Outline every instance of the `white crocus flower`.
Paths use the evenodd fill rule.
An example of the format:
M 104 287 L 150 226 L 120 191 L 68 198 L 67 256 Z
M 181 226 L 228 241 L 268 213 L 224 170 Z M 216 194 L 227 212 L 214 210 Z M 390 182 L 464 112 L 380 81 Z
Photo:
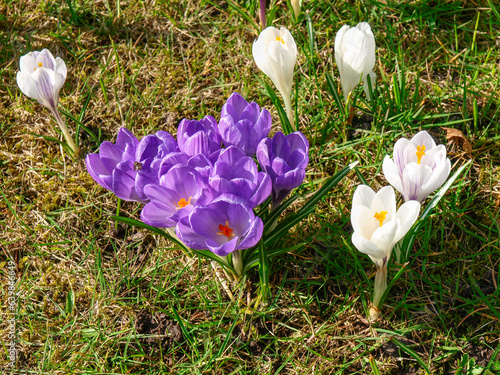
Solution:
M 383 163 L 383 172 L 388 182 L 397 190 L 402 194 L 405 201 L 415 200 L 421 202 L 427 198 L 432 192 L 441 187 L 448 177 L 450 172 L 451 166 L 450 160 L 446 156 L 446 149 L 444 145 L 436 145 L 431 136 L 425 131 L 421 131 L 410 140 L 402 138 L 397 141 L 394 147 L 394 154 L 392 159 L 388 156 L 385 157 Z
M 302 2 L 302 0 L 291 0 L 291 4 L 294 12 L 295 18 L 297 19 L 300 13 Z
M 294 120 L 291 102 L 291 95 L 294 69 L 297 55 L 297 49 L 296 44 L 291 34 L 286 28 L 282 27 L 278 30 L 277 28 L 270 26 L 261 32 L 258 38 L 253 44 L 252 52 L 254 60 L 261 71 L 269 77 L 277 88 L 283 98 L 288 119 L 293 127 Z
M 346 103 L 351 92 L 358 84 L 362 79 L 364 83 L 364 89 L 367 96 L 370 100 L 368 86 L 367 75 L 370 75 L 370 79 L 373 86 L 377 77 L 373 71 L 375 63 L 375 40 L 369 24 L 365 22 L 361 22 L 354 28 L 344 25 L 336 34 L 334 49 L 335 49 L 335 60 L 340 73 L 341 83 Z
M 390 258 L 394 245 L 405 236 L 416 220 L 420 210 L 420 204 L 415 201 L 406 202 L 397 210 L 394 190 L 390 185 L 381 189 L 376 193 L 369 187 L 365 185 L 359 185 L 354 194 L 351 213 L 351 221 L 354 232 L 352 236 L 352 242 L 359 251 L 368 255 L 375 264 L 377 268 L 372 306 L 370 313 L 371 320 L 377 320 L 380 316 L 380 307 L 382 296 L 387 286 L 387 263 Z
M 73 151 L 77 150 L 64 121 L 61 117 L 57 108 L 59 99 L 59 92 L 66 79 L 67 71 L 64 61 L 60 57 L 54 58 L 51 52 L 44 48 L 42 51 L 35 51 L 21 57 L 20 62 L 20 70 L 17 74 L 17 83 L 22 92 L 27 96 L 38 101 L 42 105 L 49 109 L 57 121 L 69 145 Z

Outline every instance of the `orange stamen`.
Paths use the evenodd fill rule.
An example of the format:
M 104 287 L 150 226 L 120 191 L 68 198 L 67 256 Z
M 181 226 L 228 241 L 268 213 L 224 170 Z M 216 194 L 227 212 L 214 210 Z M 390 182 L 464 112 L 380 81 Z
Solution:
M 183 198 L 180 199 L 177 204 L 177 209 L 183 208 L 187 206 L 189 204 L 191 204 L 191 198 L 193 197 L 189 197 L 188 201 L 187 201 Z
M 386 218 L 387 212 L 385 211 L 379 211 L 381 212 L 376 212 L 374 216 L 379 222 L 380 224 L 380 228 L 383 224 L 383 222 Z
M 225 225 L 221 224 L 219 226 L 219 232 L 217 232 L 217 235 L 223 235 L 227 237 L 228 241 L 232 239 L 231 238 L 235 236 L 233 233 L 233 229 L 229 227 L 229 222 L 227 221 L 226 220 Z
M 420 145 L 422 146 L 417 146 L 417 150 L 416 154 L 418 159 L 417 162 L 417 164 L 420 164 L 422 156 L 426 155 L 425 154 L 426 147 L 425 146 L 425 145 Z

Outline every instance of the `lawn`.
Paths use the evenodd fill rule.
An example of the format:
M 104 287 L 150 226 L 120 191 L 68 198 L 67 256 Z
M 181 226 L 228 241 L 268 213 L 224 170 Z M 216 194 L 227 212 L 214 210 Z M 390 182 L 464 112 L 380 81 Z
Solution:
M 7 374 L 500 374 L 500 6 L 495 0 L 350 1 L 304 0 L 297 19 L 288 0 L 267 1 L 267 25 L 289 29 L 299 49 L 291 97 L 297 127 L 310 142 L 309 162 L 304 183 L 291 194 L 296 198 L 281 216 L 294 214 L 334 175 L 355 161 L 358 165 L 320 199 L 312 212 L 274 244 L 281 254 L 270 259 L 269 301 L 262 304 L 258 266 L 241 282 L 229 282 L 215 263 L 187 255 L 183 248 L 149 230 L 114 220 L 114 216 L 139 220 L 143 204 L 121 200 L 95 182 L 85 168 L 85 155 L 97 152 L 102 141 L 115 142 L 120 127 L 128 128 L 138 139 L 163 129 L 175 136 L 181 119 L 220 118 L 221 108 L 234 91 L 272 113 L 272 134 L 283 129 L 275 100 L 266 88 L 274 85 L 259 69 L 252 58 L 252 45 L 260 33 L 258 0 L 115 0 L 18 1 L 0 0 L 0 272 L 2 303 L 0 319 L 3 346 L 0 367 Z M 377 190 L 388 184 L 382 172 L 382 161 L 400 137 L 410 138 L 425 129 L 438 144 L 445 144 L 453 175 L 461 166 L 465 168 L 419 227 L 405 266 L 391 259 L 388 269 L 389 282 L 397 275 L 384 302 L 380 321 L 373 322 L 368 318 L 376 268 L 371 260 L 352 245 L 351 207 L 354 189 L 364 183 Z M 59 109 L 81 150 L 77 158 L 60 144 L 63 137 L 49 111 L 20 91 L 15 80 L 21 55 L 46 48 L 64 60 L 69 74 L 60 93 Z M 375 88 L 370 102 L 360 84 L 351 94 L 352 120 L 345 106 L 334 51 L 335 34 L 345 24 L 353 27 L 360 22 L 369 22 L 376 40 Z M 9 262 L 15 262 L 17 309 L 9 316 Z M 16 367 L 11 371 L 9 353 L 10 319 L 15 319 Z M 421 204 L 425 209 L 433 195 Z

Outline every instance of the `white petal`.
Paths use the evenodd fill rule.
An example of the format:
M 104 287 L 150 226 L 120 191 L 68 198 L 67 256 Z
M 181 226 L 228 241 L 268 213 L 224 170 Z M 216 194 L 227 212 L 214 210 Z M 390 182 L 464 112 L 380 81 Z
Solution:
M 33 79 L 30 74 L 19 71 L 16 77 L 17 83 L 19 87 L 23 93 L 24 94 L 30 98 L 40 101 L 40 96 L 37 89 L 36 84 L 36 83 Z
M 67 75 L 67 70 L 65 62 L 59 57 L 58 56 L 55 60 L 56 65 L 55 70 L 55 71 L 63 76 L 64 80 L 66 79 Z
M 422 196 L 421 191 L 422 187 L 427 180 L 432 176 L 432 170 L 428 166 L 424 165 L 418 165 L 415 163 L 411 163 L 406 166 L 404 170 L 402 179 L 404 192 L 403 195 L 405 201 L 416 200 L 420 202 L 419 198 Z M 423 198 L 424 200 L 426 196 Z
M 398 172 L 398 168 L 397 168 L 395 163 L 387 154 L 383 161 L 382 169 L 385 177 L 388 182 L 398 191 L 403 195 L 403 188 L 401 178 Z
M 36 59 L 36 55 L 32 52 L 30 52 L 20 58 L 20 70 L 21 72 L 26 74 L 30 74 L 34 72 L 38 66 L 35 61 Z
M 429 134 L 427 131 L 421 131 L 415 135 L 412 139 L 411 142 L 416 146 L 424 145 L 427 151 L 428 150 L 433 148 L 437 146 L 436 145 L 433 139 Z
M 49 50 L 45 49 L 44 48 L 36 58 L 36 62 L 37 64 L 41 64 L 41 67 L 52 70 L 55 70 L 56 64 L 56 62 L 52 54 Z
M 451 164 L 449 159 L 447 159 L 442 162 L 433 170 L 431 175 L 427 182 L 426 180 L 423 185 L 420 193 L 418 199 L 421 202 L 434 191 L 441 187 L 447 179 L 449 175 L 451 168 Z
M 52 70 L 44 68 L 38 68 L 31 76 L 36 83 L 36 87 L 39 95 L 39 102 L 47 108 L 52 111 L 56 110 L 59 96 L 59 90 L 55 91 L 55 83 L 60 84 L 60 80 L 56 78 L 56 73 Z
M 355 191 L 352 202 L 352 207 L 359 205 L 361 205 L 369 208 L 371 205 L 371 203 L 376 194 L 369 186 L 365 185 L 358 185 Z
M 390 186 L 385 186 L 377 192 L 371 203 L 370 209 L 374 213 L 378 212 L 383 211 L 387 212 L 386 218 L 384 224 L 388 221 L 394 220 L 396 212 L 396 205 L 394 189 Z
M 371 238 L 376 229 L 380 227 L 379 222 L 375 219 L 374 214 L 369 208 L 364 206 L 359 205 L 353 207 L 351 211 L 351 223 L 353 228 L 355 232 L 357 232 L 362 236 L 368 239 Z
M 395 236 L 395 243 L 402 239 L 410 229 L 413 225 L 418 217 L 420 210 L 421 206 L 419 202 L 415 201 L 408 201 L 401 206 L 396 214 L 398 226 Z
M 395 144 L 394 149 L 393 156 L 400 178 L 402 177 L 404 168 L 406 164 L 405 161 L 405 151 L 408 146 L 411 142 L 408 139 L 404 138 L 400 138 Z
M 396 221 L 391 221 L 376 230 L 373 234 L 371 238 L 371 242 L 373 242 L 379 249 L 383 250 L 389 260 L 392 248 L 396 242 L 395 237 L 398 226 Z
M 368 254 L 374 261 L 379 259 L 382 260 L 386 255 L 386 250 L 378 248 L 376 244 L 369 240 L 363 237 L 358 233 L 354 232 L 352 236 L 351 240 L 353 244 L 361 253 Z

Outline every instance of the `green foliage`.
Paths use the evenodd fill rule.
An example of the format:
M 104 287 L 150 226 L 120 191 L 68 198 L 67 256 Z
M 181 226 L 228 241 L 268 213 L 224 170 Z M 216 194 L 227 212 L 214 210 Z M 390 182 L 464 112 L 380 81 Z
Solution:
M 494 374 L 500 371 L 499 263 L 500 72 L 498 65 L 499 6 L 493 1 L 350 2 L 304 1 L 297 21 L 284 1 L 268 1 L 268 25 L 289 27 L 299 49 L 293 94 L 296 123 L 312 144 L 306 181 L 276 214 L 263 211 L 267 238 L 245 260 L 247 277 L 241 287 L 220 281 L 214 261 L 230 273 L 230 265 L 214 258 L 208 262 L 186 255 L 187 250 L 164 231 L 138 225 L 140 206 L 122 201 L 118 221 L 110 220 L 116 211 L 117 199 L 93 182 L 82 161 L 60 151 L 58 130 L 39 104 L 22 96 L 15 83 L 20 55 L 46 47 L 66 61 L 69 75 L 60 95 L 62 113 L 83 151 L 94 152 L 103 140 L 114 140 L 121 125 L 140 136 L 162 129 L 174 133 L 181 118 L 218 117 L 223 103 L 234 90 L 272 112 L 274 133 L 280 126 L 279 105 L 258 81 L 269 82 L 252 61 L 251 46 L 258 34 L 258 1 L 243 0 L 105 1 L 70 0 L 61 2 L 0 2 L 0 45 L 1 105 L 0 128 L 0 227 L 2 298 L 7 299 L 6 261 L 15 260 L 19 297 L 16 318 L 16 348 L 19 354 L 18 370 L 32 373 L 139 374 L 360 374 L 371 373 Z M 386 184 L 381 174 L 381 162 L 398 138 L 415 134 L 424 128 L 447 147 L 454 170 L 463 172 L 414 232 L 408 266 L 388 269 L 395 277 L 384 305 L 384 319 L 375 327 L 365 320 L 373 277 L 372 262 L 351 245 L 350 210 L 354 186 L 368 182 L 375 190 Z M 336 31 L 344 24 L 354 25 L 362 21 L 370 22 L 377 43 L 376 86 L 370 103 L 359 86 L 353 93 L 354 119 L 349 124 L 333 54 Z M 473 148 L 469 155 L 459 139 L 446 139 L 446 127 L 460 130 Z M 267 307 L 258 310 L 259 277 L 269 289 Z M 356 175 L 345 170 L 356 160 Z M 347 174 L 326 190 L 342 170 Z M 277 217 L 286 218 L 272 228 Z M 5 332 L 8 328 L 5 319 L 0 325 Z M 324 195 L 314 195 L 325 186 Z

